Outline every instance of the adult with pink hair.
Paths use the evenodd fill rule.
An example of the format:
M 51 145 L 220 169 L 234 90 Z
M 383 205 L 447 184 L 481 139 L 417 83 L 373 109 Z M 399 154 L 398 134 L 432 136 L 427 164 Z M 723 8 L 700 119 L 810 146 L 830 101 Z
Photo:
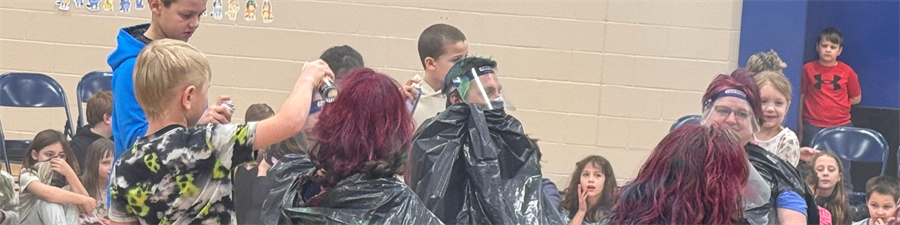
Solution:
M 747 162 L 747 156 L 736 134 L 729 129 L 717 125 L 707 126 L 690 125 L 678 128 L 664 137 L 645 162 L 633 182 L 624 187 L 617 206 L 616 206 L 608 224 L 737 224 L 742 218 L 741 192 L 747 181 L 750 168 Z
M 319 183 L 324 191 L 309 200 L 297 194 L 293 199 L 295 208 L 288 208 L 283 213 L 287 220 L 278 223 L 309 224 L 342 223 L 377 224 L 441 224 L 440 220 L 429 211 L 410 188 L 394 176 L 401 175 L 410 149 L 414 127 L 412 116 L 406 108 L 400 84 L 388 76 L 367 68 L 361 68 L 349 71 L 339 86 L 339 97 L 333 102 L 325 105 L 312 132 L 317 140 L 309 154 L 318 169 L 316 173 L 295 180 L 295 186 L 301 187 L 311 179 Z
M 752 73 L 745 69 L 738 69 L 730 75 L 718 75 L 712 81 L 702 99 L 703 111 L 702 124 L 709 126 L 714 124 L 731 129 L 738 134 L 748 156 L 752 168 L 749 174 L 749 182 L 743 191 L 744 203 L 744 216 L 750 224 L 818 224 L 819 217 L 813 196 L 795 168 L 789 163 L 752 142 L 754 133 L 759 130 L 759 125 L 764 121 L 758 87 L 752 77 Z

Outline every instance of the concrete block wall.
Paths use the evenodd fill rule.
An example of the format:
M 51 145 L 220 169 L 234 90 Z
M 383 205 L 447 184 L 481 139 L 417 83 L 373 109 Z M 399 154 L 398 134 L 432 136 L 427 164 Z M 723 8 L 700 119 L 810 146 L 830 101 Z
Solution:
M 415 42 L 423 29 L 434 23 L 447 23 L 460 28 L 469 39 L 469 55 L 490 56 L 497 60 L 504 91 L 519 109 L 511 113 L 524 122 L 526 131 L 539 139 L 544 155 L 544 174 L 564 189 L 577 161 L 588 155 L 598 154 L 610 159 L 620 183 L 632 177 L 675 119 L 688 114 L 699 114 L 701 93 L 714 75 L 731 71 L 736 68 L 742 1 L 700 0 L 551 0 L 435 1 L 429 0 L 335 1 L 272 0 L 275 20 L 271 23 L 245 21 L 241 10 L 236 21 L 206 17 L 191 42 L 207 54 L 214 72 L 210 97 L 225 94 L 234 96 L 237 110 L 234 121 L 242 122 L 244 109 L 252 103 L 265 102 L 277 108 L 285 98 L 297 76 L 303 61 L 313 59 L 330 46 L 348 44 L 362 53 L 366 64 L 401 81 L 421 72 Z M 90 12 L 82 7 L 60 12 L 50 0 L 2 0 L 0 4 L 0 72 L 25 71 L 46 73 L 59 81 L 66 89 L 75 117 L 75 86 L 82 75 L 93 70 L 110 70 L 105 58 L 116 46 L 115 39 L 120 27 L 149 22 L 150 10 L 133 10 L 127 14 L 111 11 Z M 64 115 L 61 110 L 0 108 L 4 131 L 11 138 L 30 139 L 38 131 L 48 128 L 61 129 Z

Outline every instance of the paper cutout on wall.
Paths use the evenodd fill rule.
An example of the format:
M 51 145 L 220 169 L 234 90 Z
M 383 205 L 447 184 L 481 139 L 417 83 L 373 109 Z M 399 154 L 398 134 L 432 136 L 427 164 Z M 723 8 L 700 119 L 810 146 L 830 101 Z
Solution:
M 251 21 L 251 22 L 256 20 L 256 12 L 257 6 L 255 2 L 255 0 L 248 0 L 246 5 L 245 18 L 246 21 Z
M 240 9 L 240 5 L 239 0 L 229 0 L 229 7 L 227 13 L 228 16 L 230 20 L 235 21 L 236 21 L 237 15 Z
M 58 9 L 61 10 L 66 11 L 70 9 L 69 6 L 70 2 L 69 1 L 71 0 L 61 0 L 63 1 L 59 1 L 57 5 L 58 5 Z
M 120 5 L 119 12 L 121 13 L 125 13 L 125 14 L 129 13 L 131 9 L 131 5 L 130 0 L 120 0 Z
M 93 12 L 99 11 L 100 4 L 100 0 L 88 0 L 86 7 L 89 11 L 95 11 Z
M 84 7 L 84 0 L 75 0 L 75 6 L 78 8 Z
M 108 11 L 112 11 L 113 7 L 113 0 L 103 0 L 103 10 Z
M 223 11 L 222 0 L 214 0 L 213 3 L 213 7 L 211 15 L 215 20 L 222 20 L 223 16 Z
M 273 11 L 272 6 L 270 0 L 265 0 L 263 4 L 262 12 L 263 22 L 265 23 L 269 23 L 273 21 L 274 19 Z
M 135 0 L 135 9 L 139 10 L 143 10 L 144 8 L 144 0 Z

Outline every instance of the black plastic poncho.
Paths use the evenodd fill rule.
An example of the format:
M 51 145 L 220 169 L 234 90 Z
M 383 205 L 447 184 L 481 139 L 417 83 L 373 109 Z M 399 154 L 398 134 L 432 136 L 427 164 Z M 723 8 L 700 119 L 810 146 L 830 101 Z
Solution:
M 410 177 L 411 187 L 431 211 L 445 223 L 450 224 L 564 224 L 561 215 L 553 208 L 542 191 L 542 177 L 539 162 L 540 153 L 538 148 L 524 133 L 521 123 L 515 118 L 505 113 L 501 104 L 494 104 L 495 110 L 479 110 L 476 106 L 464 104 L 452 105 L 435 117 L 428 120 L 419 128 L 414 136 L 414 145 L 410 154 L 411 172 Z
M 279 224 L 414 224 L 442 224 L 440 220 L 429 211 L 413 192 L 399 179 L 390 175 L 378 178 L 367 178 L 363 173 L 357 173 L 338 182 L 336 186 L 330 188 L 312 199 L 307 200 L 298 195 L 303 192 L 299 187 L 309 181 L 309 176 L 302 176 L 295 180 L 292 190 L 289 194 L 292 204 L 303 206 L 285 209 L 283 219 Z
M 284 156 L 267 171 L 267 178 L 272 186 L 269 190 L 269 193 L 263 203 L 261 220 L 263 224 L 277 224 L 281 216 L 284 209 L 292 207 L 290 199 L 288 194 L 295 179 L 301 175 L 306 176 L 313 174 L 316 169 L 315 165 L 311 161 L 309 157 L 304 151 L 299 153 L 288 154 Z
M 787 191 L 793 191 L 800 195 L 806 201 L 807 209 L 807 224 L 819 224 L 819 220 L 818 209 L 816 205 L 814 197 L 805 182 L 800 176 L 798 171 L 788 163 L 777 156 L 758 146 L 753 144 L 746 144 L 745 149 L 751 164 L 759 173 L 769 186 L 771 193 L 768 203 L 758 207 L 749 209 L 745 209 L 744 215 L 750 224 L 778 224 L 775 201 L 780 194 Z

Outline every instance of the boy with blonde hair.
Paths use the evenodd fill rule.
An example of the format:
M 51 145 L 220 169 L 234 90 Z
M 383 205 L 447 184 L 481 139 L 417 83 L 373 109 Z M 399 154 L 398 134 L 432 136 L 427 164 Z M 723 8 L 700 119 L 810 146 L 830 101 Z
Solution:
M 146 135 L 138 139 L 130 150 L 126 151 L 116 163 L 111 177 L 109 194 L 111 201 L 109 216 L 112 223 L 171 224 L 232 224 L 236 222 L 232 193 L 231 170 L 241 162 L 253 161 L 251 151 L 282 141 L 299 132 L 307 116 L 312 92 L 324 76 L 334 76 L 326 64 L 320 60 L 305 64 L 299 79 L 278 113 L 265 120 L 238 125 L 230 124 L 211 124 L 196 126 L 197 121 L 207 107 L 207 92 L 210 86 L 211 70 L 205 56 L 192 46 L 182 41 L 170 39 L 161 39 L 151 43 L 139 53 L 136 63 L 134 81 L 136 99 L 148 118 L 148 129 Z

